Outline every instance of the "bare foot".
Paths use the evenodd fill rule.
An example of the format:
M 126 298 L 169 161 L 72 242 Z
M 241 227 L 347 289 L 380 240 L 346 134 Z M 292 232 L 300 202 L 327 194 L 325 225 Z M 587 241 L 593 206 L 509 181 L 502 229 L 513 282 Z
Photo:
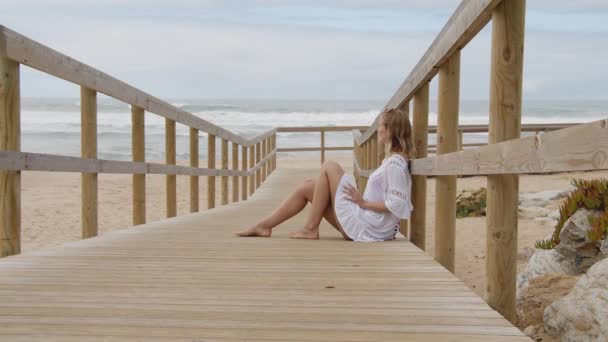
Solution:
M 316 240 L 319 239 L 319 231 L 317 230 L 302 229 L 302 230 L 290 233 L 288 238 L 297 239 L 312 239 Z
M 240 232 L 234 234 L 241 237 L 271 237 L 271 231 L 273 231 L 269 228 L 265 228 L 257 225 L 250 228 Z

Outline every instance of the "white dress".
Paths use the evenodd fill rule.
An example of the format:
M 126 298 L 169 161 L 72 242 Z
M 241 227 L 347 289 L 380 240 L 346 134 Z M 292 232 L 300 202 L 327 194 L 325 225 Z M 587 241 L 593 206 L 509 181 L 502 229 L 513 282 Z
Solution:
M 349 197 L 345 190 L 346 182 L 356 188 L 356 184 L 352 175 L 344 174 L 341 179 L 336 193 L 335 206 L 336 216 L 347 235 L 354 241 L 368 242 L 390 240 L 394 239 L 399 229 L 399 219 L 409 219 L 413 207 L 411 201 L 411 178 L 408 168 L 407 162 L 402 156 L 395 154 L 383 160 L 382 164 L 370 176 L 363 196 L 364 200 L 371 202 L 384 202 L 389 211 L 384 213 L 364 209 L 348 199 Z

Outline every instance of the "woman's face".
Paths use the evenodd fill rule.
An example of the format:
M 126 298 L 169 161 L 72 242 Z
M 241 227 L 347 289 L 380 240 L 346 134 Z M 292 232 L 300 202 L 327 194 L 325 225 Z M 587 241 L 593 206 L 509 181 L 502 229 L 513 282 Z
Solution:
M 380 121 L 378 128 L 378 142 L 381 144 L 387 144 L 389 139 L 388 138 L 389 133 L 387 127 L 386 129 L 384 119 L 383 117 Z

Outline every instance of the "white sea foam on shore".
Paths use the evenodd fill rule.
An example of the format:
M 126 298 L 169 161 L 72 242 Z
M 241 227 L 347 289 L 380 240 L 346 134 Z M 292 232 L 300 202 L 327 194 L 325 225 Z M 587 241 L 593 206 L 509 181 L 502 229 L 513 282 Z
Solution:
M 226 129 L 250 137 L 276 126 L 315 126 L 370 125 L 384 104 L 380 101 L 320 101 L 202 100 L 173 100 L 172 104 Z M 80 152 L 80 109 L 78 99 L 60 99 L 24 98 L 22 105 L 22 151 L 78 156 Z M 98 156 L 103 159 L 131 160 L 131 123 L 130 106 L 100 95 L 98 113 Z M 523 123 L 553 123 L 588 122 L 607 118 L 608 101 L 587 102 L 532 102 L 524 104 Z M 164 118 L 149 113 L 146 117 L 146 159 L 151 160 L 164 160 Z M 461 101 L 459 120 L 460 124 L 488 124 L 487 101 Z M 277 144 L 281 147 L 309 147 L 320 146 L 319 133 L 280 133 Z M 188 127 L 177 124 L 177 147 L 178 159 L 188 159 Z M 351 132 L 327 133 L 326 146 L 352 146 Z M 469 134 L 464 137 L 465 143 L 487 142 L 487 134 Z M 429 125 L 437 124 L 436 102 L 432 101 L 430 106 Z M 200 138 L 201 158 L 206 156 L 206 139 Z M 430 134 L 430 143 L 434 142 L 435 136 Z

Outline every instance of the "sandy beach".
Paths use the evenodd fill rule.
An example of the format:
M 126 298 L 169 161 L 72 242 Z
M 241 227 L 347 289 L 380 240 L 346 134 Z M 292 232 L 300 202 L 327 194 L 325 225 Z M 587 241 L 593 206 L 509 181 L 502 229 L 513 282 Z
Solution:
M 22 251 L 27 252 L 80 239 L 80 173 L 22 172 Z M 456 248 L 456 275 L 460 278 L 479 295 L 483 295 L 485 264 L 485 217 L 457 219 Z M 101 174 L 99 178 L 99 234 L 107 234 L 116 229 L 124 229 L 131 226 L 131 175 Z M 583 178 L 588 179 L 608 176 L 608 171 L 597 171 L 542 175 L 525 175 L 520 177 L 520 192 L 536 192 L 548 190 L 565 190 L 573 178 Z M 520 218 L 518 246 L 521 257 L 518 260 L 518 268 L 525 266 L 527 249 L 533 247 L 534 241 L 545 237 L 553 231 L 553 223 Z M 152 175 L 147 177 L 146 189 L 147 193 L 147 221 L 152 222 L 165 218 L 165 177 L 160 175 Z M 427 198 L 427 218 L 426 249 L 429 254 L 433 254 L 433 243 L 435 182 L 429 178 Z M 278 156 L 278 167 L 301 168 L 309 168 L 320 167 L 320 158 L 316 155 Z M 180 175 L 177 179 L 177 202 L 178 216 L 189 213 L 189 192 L 188 177 Z M 486 185 L 486 177 L 468 177 L 458 179 L 458 192 L 465 189 L 476 189 Z M 344 166 L 347 172 L 352 172 L 352 160 L 349 154 L 328 154 L 327 158 L 336 160 Z M 202 211 L 206 206 L 206 180 L 203 176 L 200 183 L 200 200 Z M 217 177 L 217 190 L 220 186 L 220 177 Z M 218 190 L 216 203 L 220 203 Z M 206 165 L 206 161 L 201 161 L 201 165 Z

